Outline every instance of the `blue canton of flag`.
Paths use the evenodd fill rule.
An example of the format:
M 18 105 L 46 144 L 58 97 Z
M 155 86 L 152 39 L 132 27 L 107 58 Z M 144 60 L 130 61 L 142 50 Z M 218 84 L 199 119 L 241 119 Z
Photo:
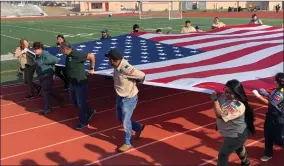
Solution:
M 116 49 L 120 51 L 120 52 L 124 57 L 124 59 L 128 60 L 130 64 L 135 65 L 157 62 L 175 59 L 195 55 L 200 53 L 203 51 L 198 50 L 180 47 L 175 46 L 161 43 L 131 35 L 127 34 L 128 35 L 123 35 L 116 37 L 111 38 L 113 39 L 108 39 L 93 41 L 77 44 L 73 44 L 71 48 L 87 53 L 91 53 L 95 54 L 96 61 L 95 70 L 96 71 L 109 69 L 113 68 L 108 64 L 108 59 L 104 56 L 108 51 L 112 49 Z M 61 59 L 57 65 L 64 66 L 66 57 L 61 53 L 59 48 L 55 47 L 45 49 L 51 53 Z M 90 62 L 85 62 L 86 70 L 90 69 Z

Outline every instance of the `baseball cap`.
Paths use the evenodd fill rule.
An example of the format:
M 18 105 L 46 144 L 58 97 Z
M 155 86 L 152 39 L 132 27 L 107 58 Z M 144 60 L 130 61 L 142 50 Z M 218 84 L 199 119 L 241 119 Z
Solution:
M 134 29 L 139 28 L 139 25 L 138 24 L 134 24 L 133 26 L 133 30 L 136 30 Z
M 200 29 L 200 27 L 198 26 L 196 26 L 195 29 Z
M 121 60 L 122 58 L 122 57 L 119 51 L 117 50 L 110 50 L 109 52 L 105 54 L 105 57 L 110 58 L 114 60 Z
M 107 29 L 104 29 L 100 32 L 105 33 L 109 32 L 108 31 Z

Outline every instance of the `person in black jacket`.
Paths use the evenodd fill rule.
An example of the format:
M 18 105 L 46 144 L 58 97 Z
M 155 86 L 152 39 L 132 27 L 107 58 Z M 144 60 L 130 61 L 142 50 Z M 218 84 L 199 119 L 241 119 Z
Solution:
M 102 34 L 101 40 L 106 39 L 111 39 L 111 36 L 108 34 L 108 30 L 107 29 L 103 29 L 101 32 Z
M 64 88 L 62 89 L 66 90 L 69 89 L 69 84 L 67 75 L 66 68 L 63 66 L 55 66 L 55 72 L 56 76 L 60 78 L 64 83 Z M 59 47 L 61 43 L 65 42 L 65 39 L 63 35 L 58 35 L 57 38 L 57 47 Z
M 271 94 L 267 93 L 264 89 L 260 89 L 260 93 L 267 97 L 268 99 L 265 98 L 260 95 L 257 90 L 253 91 L 254 95 L 263 103 L 267 104 L 268 106 L 268 112 L 266 113 L 266 117 L 264 125 L 265 149 L 264 154 L 264 155 L 261 159 L 261 161 L 265 162 L 271 159 L 272 159 L 273 153 L 273 145 L 275 144 L 284 147 L 284 73 L 278 73 L 275 77 L 275 83 L 277 87 Z

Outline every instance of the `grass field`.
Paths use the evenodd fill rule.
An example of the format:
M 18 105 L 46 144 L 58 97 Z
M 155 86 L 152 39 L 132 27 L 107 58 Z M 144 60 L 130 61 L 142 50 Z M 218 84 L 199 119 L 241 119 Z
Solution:
M 185 20 L 191 20 L 193 26 L 198 25 L 204 30 L 209 30 L 212 22 L 212 18 L 185 18 L 181 20 L 155 19 L 145 19 L 141 20 L 137 18 L 121 18 L 113 17 L 111 18 L 75 18 L 53 19 L 6 21 L 1 21 L 1 55 L 12 54 L 15 48 L 19 43 L 19 38 L 26 38 L 32 42 L 37 41 L 43 42 L 45 45 L 53 47 L 56 42 L 56 36 L 62 33 L 71 44 L 79 43 L 98 39 L 101 35 L 100 31 L 104 28 L 108 29 L 111 36 L 117 36 L 122 34 L 129 33 L 132 29 L 133 24 L 137 23 L 143 31 L 153 32 L 159 27 L 164 33 L 172 29 L 171 33 L 178 33 L 183 25 Z M 1 85 L 19 82 L 17 75 L 18 64 L 16 60 L 11 60 L 9 61 L 1 61 Z M 223 18 L 220 20 L 228 25 L 239 24 L 244 24 L 248 23 L 248 18 Z M 270 25 L 278 26 L 284 21 L 281 19 L 262 19 L 265 24 Z

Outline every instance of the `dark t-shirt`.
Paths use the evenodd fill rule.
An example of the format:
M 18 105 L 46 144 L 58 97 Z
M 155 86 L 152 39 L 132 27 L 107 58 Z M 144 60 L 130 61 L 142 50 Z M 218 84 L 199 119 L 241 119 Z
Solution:
M 72 50 L 72 51 L 66 58 L 66 70 L 69 78 L 70 84 L 80 84 L 87 83 L 87 78 L 85 70 L 85 62 L 87 59 L 88 54 L 74 50 Z
M 111 39 L 111 36 L 107 35 L 106 37 L 103 36 L 100 38 L 101 40 L 106 39 Z

